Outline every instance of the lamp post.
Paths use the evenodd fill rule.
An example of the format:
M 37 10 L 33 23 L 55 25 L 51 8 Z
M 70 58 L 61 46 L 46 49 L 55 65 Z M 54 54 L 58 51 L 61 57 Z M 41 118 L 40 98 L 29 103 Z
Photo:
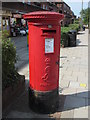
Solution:
M 89 33 L 90 36 L 90 0 L 88 3 L 88 8 L 89 18 L 87 19 L 89 19 L 88 21 Z
M 83 0 L 82 1 L 82 7 L 81 18 L 81 31 L 83 31 Z

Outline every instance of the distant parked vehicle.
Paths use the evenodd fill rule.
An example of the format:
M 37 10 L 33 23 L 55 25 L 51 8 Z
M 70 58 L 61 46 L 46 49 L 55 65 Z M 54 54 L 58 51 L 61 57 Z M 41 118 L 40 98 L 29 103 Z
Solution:
M 12 36 L 20 36 L 18 35 L 26 36 L 28 33 L 28 26 L 24 27 L 25 26 L 19 27 L 21 26 L 13 26 L 15 27 L 11 27 L 11 32 Z
M 25 29 L 24 28 L 20 28 L 20 35 L 26 36 L 27 33 Z

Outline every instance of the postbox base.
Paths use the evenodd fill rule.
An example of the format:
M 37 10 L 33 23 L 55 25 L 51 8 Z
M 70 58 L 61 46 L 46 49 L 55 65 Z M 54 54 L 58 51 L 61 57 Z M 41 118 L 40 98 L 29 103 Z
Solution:
M 54 113 L 57 109 L 59 106 L 59 94 L 58 89 L 53 90 L 51 91 L 45 92 L 41 92 L 33 90 L 30 88 L 29 89 L 29 104 L 30 108 L 36 112 L 45 113 Z

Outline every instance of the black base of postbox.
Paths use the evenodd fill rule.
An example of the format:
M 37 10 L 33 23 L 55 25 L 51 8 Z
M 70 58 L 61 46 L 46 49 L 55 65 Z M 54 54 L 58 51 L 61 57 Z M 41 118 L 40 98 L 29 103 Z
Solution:
M 59 94 L 58 89 L 52 90 L 53 91 L 43 92 L 32 90 L 30 87 L 29 89 L 29 105 L 32 110 L 36 112 L 43 113 L 47 113 L 45 114 L 50 113 L 54 113 L 57 109 L 59 106 Z

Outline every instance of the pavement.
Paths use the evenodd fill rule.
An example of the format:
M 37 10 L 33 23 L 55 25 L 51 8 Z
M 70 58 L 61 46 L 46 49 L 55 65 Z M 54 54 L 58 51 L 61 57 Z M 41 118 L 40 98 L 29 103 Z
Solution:
M 25 75 L 26 83 L 26 88 L 24 92 L 8 107 L 3 115 L 3 117 L 12 118 L 49 118 L 47 119 L 56 118 L 88 118 L 88 108 L 90 105 L 88 101 L 90 100 L 90 96 L 89 95 L 90 91 L 88 89 L 88 31 L 87 29 L 81 33 L 81 30 L 77 36 L 77 45 L 78 46 L 74 47 L 61 48 L 60 53 L 60 66 L 59 85 L 60 93 L 59 91 L 60 96 L 64 96 L 65 98 L 65 100 L 64 105 L 62 110 L 60 110 L 60 108 L 53 114 L 39 114 L 32 111 L 28 106 L 28 93 L 29 75 L 29 66 L 28 53 L 27 40 L 27 36 L 21 37 L 17 37 L 12 38 L 12 40 L 16 46 L 17 54 L 19 57 L 16 67 L 17 68 L 19 73 Z M 60 104 L 62 104 L 61 102 Z
M 79 32 L 78 36 L 77 37 L 77 47 L 76 47 L 61 49 L 61 63 L 60 76 L 61 74 L 60 81 L 60 86 L 62 90 L 62 94 L 65 95 L 66 95 L 65 104 L 64 102 L 64 107 L 61 113 L 61 118 L 88 118 L 88 106 L 90 106 L 89 102 L 88 102 L 90 99 L 89 93 L 90 95 L 90 91 L 88 91 L 88 30 L 84 31 L 86 32 Z

